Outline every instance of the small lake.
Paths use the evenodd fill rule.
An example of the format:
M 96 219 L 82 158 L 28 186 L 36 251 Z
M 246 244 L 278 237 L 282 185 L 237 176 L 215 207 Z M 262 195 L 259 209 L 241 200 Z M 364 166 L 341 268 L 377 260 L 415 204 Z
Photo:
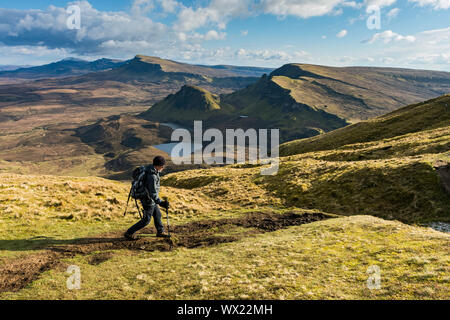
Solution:
M 153 145 L 153 147 L 165 152 L 171 156 L 172 158 L 177 157 L 184 157 L 189 155 L 187 154 L 183 154 L 184 150 L 189 148 L 190 146 L 191 153 L 201 150 L 203 148 L 202 144 L 197 144 L 186 142 L 173 142 L 169 143 L 166 143 L 157 145 Z M 174 123 L 161 123 L 161 125 L 167 126 L 173 129 L 173 130 L 180 129 L 185 129 L 190 130 Z M 178 147 L 182 150 L 177 154 L 172 155 L 172 151 L 176 145 L 181 145 Z
M 438 231 L 443 232 L 450 233 L 450 223 L 444 222 L 433 222 L 428 225 L 428 226 L 433 229 Z

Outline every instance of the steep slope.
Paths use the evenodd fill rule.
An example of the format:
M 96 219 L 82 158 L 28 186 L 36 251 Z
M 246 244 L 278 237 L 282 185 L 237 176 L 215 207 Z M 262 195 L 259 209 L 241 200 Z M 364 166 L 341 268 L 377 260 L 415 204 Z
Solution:
M 131 116 L 121 115 L 123 116 L 113 116 L 108 118 L 102 119 L 91 125 L 84 126 L 76 129 L 76 136 L 80 138 L 82 142 L 94 147 L 96 152 L 102 154 L 108 154 L 108 157 L 115 157 L 119 152 L 130 149 L 139 149 L 140 147 L 163 143 L 170 140 L 170 135 L 172 130 L 168 127 L 153 123 L 148 122 Z
M 178 120 L 175 116 L 170 116 L 171 121 L 186 124 L 195 120 L 208 120 L 207 126 L 223 129 L 228 128 L 279 128 L 281 132 L 281 140 L 286 141 L 313 136 L 343 127 L 350 123 L 382 115 L 406 104 L 419 101 L 450 91 L 450 73 L 446 72 L 400 69 L 355 67 L 341 68 L 299 64 L 287 64 L 273 71 L 269 76 L 264 75 L 256 82 L 244 88 L 228 94 L 221 94 L 219 103 L 221 112 L 209 113 L 192 112 L 187 106 Z M 170 114 L 171 108 L 164 104 L 159 104 L 156 108 L 159 112 L 153 112 L 151 120 L 167 121 L 168 117 L 161 111 L 164 105 Z M 177 103 L 179 109 L 190 104 L 189 97 L 186 96 Z M 175 66 L 169 65 L 167 71 Z M 144 117 L 151 114 L 150 110 Z
M 408 106 L 386 116 L 357 124 L 315 137 L 289 143 L 282 145 L 279 169 L 274 176 L 261 176 L 261 165 L 251 165 L 247 164 L 198 171 L 196 170 L 168 175 L 164 181 L 167 186 L 183 189 L 195 189 L 198 193 L 214 195 L 215 199 L 250 206 L 280 205 L 319 210 L 342 215 L 366 214 L 411 223 L 423 223 L 433 221 L 450 221 L 450 196 L 447 192 L 450 157 L 450 122 L 448 104 L 450 96 L 446 95 L 420 104 Z
M 32 79 L 55 78 L 73 76 L 116 68 L 124 64 L 124 61 L 109 59 L 105 59 L 105 58 L 90 62 L 84 60 L 72 58 L 67 58 L 60 61 L 40 66 L 21 68 L 9 71 L 4 71 L 0 72 L 0 77 L 7 78 Z
M 208 118 L 220 111 L 220 97 L 206 90 L 196 86 L 184 85 L 176 94 L 172 94 L 168 96 L 163 100 L 155 104 L 147 111 L 141 114 L 140 116 L 146 119 L 158 119 L 158 121 L 175 122 L 183 123 L 185 121 L 189 123 L 194 117 L 198 120 L 203 120 Z
M 346 67 L 342 68 L 300 64 L 287 64 L 271 73 L 272 80 L 284 88 L 289 90 L 292 97 L 297 101 L 319 109 L 325 110 L 351 122 L 363 120 L 384 114 L 404 105 L 418 102 L 450 92 L 450 73 L 446 72 L 389 68 L 357 67 Z
M 217 96 L 198 86 L 185 86 L 174 95 L 170 95 L 160 102 L 154 105 L 139 116 L 152 121 L 167 121 L 179 123 L 191 127 L 194 120 L 206 120 L 205 126 L 222 129 L 231 128 L 279 128 L 282 140 L 285 141 L 300 137 L 309 137 L 325 131 L 329 131 L 347 125 L 346 121 L 326 112 L 297 102 L 289 95 L 289 91 L 283 88 L 264 75 L 258 82 L 234 93 Z
M 338 148 L 345 145 L 381 140 L 416 132 L 440 128 L 450 126 L 450 95 L 445 95 L 440 97 L 420 103 L 407 106 L 385 115 L 371 120 L 365 121 L 318 136 L 307 139 L 299 140 L 288 142 L 280 146 L 280 154 L 284 156 L 316 151 Z
M 297 137 L 308 137 L 339 128 L 348 124 L 345 120 L 327 111 L 321 110 L 296 100 L 292 96 L 289 89 L 286 89 L 275 81 L 273 77 L 264 75 L 258 82 L 243 89 L 227 95 L 222 96 L 223 105 L 227 105 L 232 106 L 241 115 L 259 119 L 261 123 L 260 127 L 279 128 L 283 142 Z
M 170 299 L 434 299 L 448 299 L 448 275 L 449 267 L 448 246 L 450 235 L 430 229 L 367 216 L 338 217 L 315 210 L 262 208 L 242 209 L 232 202 L 225 203 L 192 190 L 163 187 L 162 192 L 171 202 L 170 220 L 174 246 L 170 248 L 167 241 L 155 238 L 152 224 L 145 229 L 137 241 L 124 241 L 122 235 L 128 227 L 136 222 L 136 209 L 132 206 L 125 218 L 123 214 L 130 184 L 92 177 L 85 178 L 0 174 L 0 207 L 2 227 L 0 231 L 0 299 L 7 299 Z M 67 290 L 68 265 L 77 265 L 82 271 L 82 290 Z M 374 264 L 380 268 L 382 276 L 380 289 L 370 290 L 367 285 Z M 155 272 L 159 274 L 157 282 L 152 279 Z

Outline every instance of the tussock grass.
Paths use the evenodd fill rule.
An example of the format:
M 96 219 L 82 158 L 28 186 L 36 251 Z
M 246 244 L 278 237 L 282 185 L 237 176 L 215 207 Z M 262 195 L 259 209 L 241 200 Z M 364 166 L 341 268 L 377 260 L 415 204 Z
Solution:
M 449 235 L 428 229 L 409 226 L 368 216 L 354 216 L 317 222 L 259 235 L 236 242 L 198 249 L 181 249 L 170 252 L 145 252 L 139 253 L 128 251 L 113 252 L 111 259 L 94 266 L 90 263 L 95 253 L 88 256 L 78 256 L 65 260 L 65 265 L 75 264 L 81 268 L 81 290 L 67 290 L 66 285 L 67 275 L 64 268 L 47 271 L 38 280 L 19 292 L 0 294 L 2 299 L 231 299 L 448 299 L 449 263 L 448 247 Z M 377 265 L 381 271 L 381 289 L 372 291 L 367 287 L 368 267 Z
M 239 166 L 201 170 L 193 170 L 168 175 L 163 180 L 165 185 L 183 190 L 192 189 L 199 194 L 211 197 L 216 201 L 250 207 L 271 205 L 315 209 L 338 214 L 347 215 L 367 214 L 410 223 L 420 223 L 432 221 L 449 221 L 450 199 L 443 189 L 436 171 L 432 165 L 441 155 L 427 155 L 386 159 L 351 161 L 327 161 L 310 158 L 308 154 L 281 158 L 280 169 L 275 176 L 261 176 L 259 166 L 243 168 Z
M 383 140 L 412 133 L 423 132 L 425 140 L 430 135 L 434 134 L 431 130 L 450 126 L 450 95 L 446 95 L 417 104 L 404 107 L 386 115 L 366 121 L 361 122 L 321 135 L 306 139 L 291 141 L 280 146 L 280 155 L 286 156 L 316 151 L 337 149 L 347 145 L 352 148 L 354 144 Z

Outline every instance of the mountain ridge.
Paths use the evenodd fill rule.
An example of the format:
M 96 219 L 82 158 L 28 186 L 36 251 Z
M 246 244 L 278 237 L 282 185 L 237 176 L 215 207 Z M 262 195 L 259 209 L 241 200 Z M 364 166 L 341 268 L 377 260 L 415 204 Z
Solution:
M 308 137 L 340 128 L 352 123 L 382 115 L 408 104 L 425 100 L 419 97 L 433 98 L 438 94 L 444 94 L 450 90 L 450 73 L 421 70 L 379 68 L 371 67 L 331 67 L 292 63 L 274 70 L 268 75 L 264 74 L 259 80 L 243 88 L 227 94 L 220 94 L 219 111 L 213 112 L 206 110 L 200 115 L 197 111 L 189 114 L 189 108 L 183 111 L 182 118 L 177 119 L 177 114 L 182 108 L 183 103 L 190 104 L 185 98 L 172 102 L 178 104 L 175 110 L 166 99 L 164 104 L 156 104 L 141 116 L 157 121 L 179 122 L 184 125 L 189 125 L 188 121 L 201 120 L 208 120 L 208 125 L 222 128 L 243 126 L 245 129 L 250 124 L 257 127 L 280 128 L 282 135 L 282 141 Z M 243 123 L 240 115 L 254 119 L 249 123 Z
M 53 62 L 45 65 L 20 68 L 10 71 L 4 71 L 0 72 L 0 77 L 7 78 L 17 78 L 35 80 L 35 79 L 56 78 L 74 76 L 86 74 L 92 72 L 102 71 L 115 68 L 125 63 L 125 61 L 104 58 L 93 61 L 88 61 L 76 58 L 69 57 L 56 62 Z

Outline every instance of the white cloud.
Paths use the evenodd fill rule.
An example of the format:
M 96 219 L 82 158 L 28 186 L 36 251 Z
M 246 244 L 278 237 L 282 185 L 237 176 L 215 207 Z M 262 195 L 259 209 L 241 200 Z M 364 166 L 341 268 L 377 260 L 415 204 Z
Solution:
M 224 29 L 229 20 L 236 17 L 243 16 L 247 16 L 250 14 L 249 7 L 252 2 L 251 0 L 212 0 L 208 7 L 200 7 L 196 9 L 192 9 L 191 7 L 185 7 L 178 13 L 178 19 L 175 24 L 174 28 L 183 31 L 191 31 L 209 25 L 218 27 L 220 29 Z
M 367 7 L 373 6 L 382 7 L 387 7 L 392 5 L 397 1 L 395 0 L 365 0 L 364 2 Z
M 82 16 L 80 30 L 69 30 L 66 24 L 67 14 L 65 8 L 51 6 L 45 10 L 16 10 L 0 9 L 0 25 L 6 26 L 0 36 L 0 42 L 6 45 L 15 45 L 36 46 L 43 42 L 48 49 L 65 48 L 69 51 L 82 54 L 91 53 L 100 53 L 104 47 L 102 44 L 110 40 L 119 42 L 130 41 L 146 41 L 166 45 L 170 28 L 161 23 L 155 22 L 144 15 L 139 14 L 136 8 L 143 5 L 148 6 L 150 2 L 135 2 L 134 16 L 123 12 L 103 12 L 93 8 L 89 2 L 83 1 L 70 3 L 80 5 Z
M 392 41 L 398 42 L 399 41 L 413 42 L 417 40 L 416 39 L 415 37 L 410 35 L 406 36 L 401 35 L 390 30 L 374 34 L 367 42 L 371 44 L 379 40 L 383 40 L 384 43 L 389 43 Z
M 211 30 L 207 32 L 204 37 L 205 40 L 222 40 L 226 37 L 226 33 L 223 32 L 219 33 L 218 32 L 214 30 Z
M 450 71 L 450 63 L 449 59 L 450 45 L 450 27 L 446 28 L 430 30 L 417 33 L 412 36 L 416 41 L 398 41 L 392 40 L 388 47 L 384 46 L 378 49 L 374 49 L 371 55 L 384 64 L 400 67 L 441 70 Z M 390 37 L 395 39 L 396 37 Z
M 348 2 L 344 2 L 343 1 L 342 6 L 347 7 L 355 8 L 357 9 L 361 8 L 361 3 L 358 3 L 354 1 L 346 1 Z
M 347 34 L 347 30 L 344 29 L 342 30 L 338 33 L 337 34 L 336 36 L 339 38 L 345 37 Z
M 430 6 L 434 8 L 435 10 L 444 9 L 449 9 L 450 7 L 450 0 L 409 0 L 409 1 L 417 4 L 420 6 Z
M 176 10 L 180 5 L 177 1 L 173 0 L 159 0 L 159 2 L 164 12 L 169 13 L 174 13 Z
M 260 4 L 262 12 L 280 16 L 295 16 L 303 18 L 308 18 L 316 16 L 321 16 L 332 13 L 336 10 L 338 6 L 343 4 L 347 5 L 350 3 L 345 1 L 339 0 L 282 0 L 284 1 L 276 0 L 262 0 Z
M 379 60 L 384 64 L 391 64 L 396 60 L 390 57 L 383 57 Z
M 398 8 L 394 8 L 390 10 L 387 14 L 388 19 L 392 19 L 396 17 L 400 11 L 400 9 Z
M 294 62 L 298 59 L 304 59 L 309 57 L 309 55 L 306 51 L 300 50 L 292 52 L 288 52 L 280 50 L 270 50 L 266 49 L 258 50 L 248 50 L 241 48 L 234 53 L 236 57 L 242 60 L 254 61 L 255 60 L 271 61 L 290 62 Z
M 134 0 L 132 5 L 131 12 L 134 15 L 143 15 L 149 12 L 154 9 L 154 4 L 153 0 Z
M 361 4 L 354 1 L 336 0 L 212 0 L 207 6 L 194 9 L 191 7 L 183 7 L 179 13 L 175 25 L 175 29 L 186 32 L 195 30 L 202 27 L 208 26 L 217 27 L 220 29 L 224 29 L 229 21 L 234 18 L 241 17 L 246 17 L 254 15 L 267 14 L 274 15 L 281 18 L 288 16 L 293 16 L 301 18 L 307 18 L 327 15 L 332 14 L 337 15 L 342 13 L 342 7 L 360 8 Z M 396 1 L 394 0 L 375 0 L 378 1 Z
M 341 63 L 348 64 L 353 63 L 358 60 L 356 57 L 344 56 L 340 57 L 339 57 L 335 59 L 337 61 Z

